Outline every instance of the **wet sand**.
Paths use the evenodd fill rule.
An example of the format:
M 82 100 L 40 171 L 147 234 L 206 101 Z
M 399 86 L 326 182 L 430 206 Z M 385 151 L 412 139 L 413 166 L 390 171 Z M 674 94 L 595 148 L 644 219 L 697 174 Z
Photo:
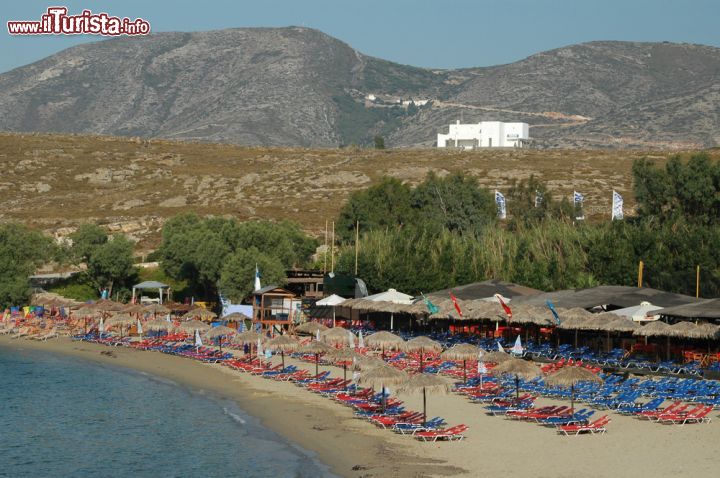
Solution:
M 660 425 L 610 413 L 612 420 L 605 435 L 569 437 L 559 436 L 551 428 L 484 415 L 482 407 L 454 394 L 428 397 L 428 416 L 441 415 L 452 425 L 465 422 L 470 428 L 463 442 L 424 443 L 380 429 L 366 422 L 354 419 L 350 409 L 288 383 L 272 381 L 234 371 L 228 368 L 163 354 L 116 347 L 109 347 L 64 339 L 45 342 L 13 340 L 0 335 L 0 346 L 43 349 L 134 369 L 160 376 L 196 389 L 203 389 L 237 401 L 241 408 L 260 419 L 263 424 L 304 448 L 312 451 L 339 476 L 354 477 L 495 476 L 511 477 L 586 477 L 613 478 L 629 476 L 673 477 L 679 475 L 702 477 L 716 477 L 720 463 L 716 450 L 720 437 L 720 419 L 716 410 L 711 413 L 713 423 L 680 427 Z M 422 410 L 421 397 L 417 395 L 399 395 L 409 409 Z M 286 359 L 286 363 L 292 363 L 314 372 L 314 365 Z M 559 400 L 539 399 L 540 404 L 564 404 Z M 342 370 L 329 366 L 335 376 L 342 376 Z M 110 350 L 113 356 L 100 354 Z M 606 412 L 596 411 L 596 418 Z

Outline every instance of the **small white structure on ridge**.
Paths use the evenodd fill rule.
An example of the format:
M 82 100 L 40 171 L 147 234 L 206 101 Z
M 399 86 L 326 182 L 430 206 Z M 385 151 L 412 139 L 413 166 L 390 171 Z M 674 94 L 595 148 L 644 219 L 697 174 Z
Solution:
M 485 121 L 475 124 L 460 124 L 459 120 L 454 124 L 449 125 L 449 130 L 447 134 L 437 134 L 437 148 L 455 148 L 470 149 L 488 147 L 512 147 L 517 148 L 526 147 L 530 141 L 528 123 L 508 123 L 496 121 Z

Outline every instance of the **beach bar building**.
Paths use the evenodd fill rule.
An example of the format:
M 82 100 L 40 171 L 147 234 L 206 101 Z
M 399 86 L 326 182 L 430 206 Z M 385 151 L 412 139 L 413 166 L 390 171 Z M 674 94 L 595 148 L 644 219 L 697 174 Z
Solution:
M 260 324 L 264 328 L 273 328 L 280 330 L 291 325 L 299 312 L 301 301 L 293 292 L 275 285 L 269 285 L 253 292 L 253 324 Z

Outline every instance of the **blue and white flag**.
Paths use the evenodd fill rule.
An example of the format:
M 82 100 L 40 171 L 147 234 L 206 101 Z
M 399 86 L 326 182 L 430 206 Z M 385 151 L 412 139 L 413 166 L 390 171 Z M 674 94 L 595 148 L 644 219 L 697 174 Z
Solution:
M 584 196 L 580 193 L 576 191 L 574 191 L 573 196 L 573 200 L 575 204 L 582 203 L 584 200 Z
M 573 200 L 574 204 L 576 207 L 577 214 L 575 219 L 578 220 L 584 220 L 585 218 L 581 208 L 582 208 L 584 197 L 580 192 L 574 191 L 573 196 Z
M 560 325 L 561 322 L 558 314 L 555 308 L 553 303 L 549 300 L 546 300 L 546 304 L 550 310 L 555 320 L 557 325 Z
M 241 320 L 239 326 L 239 332 L 242 333 L 247 331 L 247 328 L 245 324 L 245 320 Z
M 620 194 L 613 190 L 612 197 L 612 205 L 611 220 L 619 220 L 623 219 L 624 215 L 623 210 L 623 205 L 624 203 L 623 198 Z
M 536 208 L 540 207 L 544 199 L 543 194 L 540 192 L 536 190 L 535 200 L 534 203 L 534 207 Z
M 254 290 L 256 291 L 261 289 L 260 275 L 257 263 L 256 266 L 254 283 Z
M 505 196 L 497 190 L 495 192 L 495 200 L 497 207 L 497 213 L 499 219 L 506 219 L 506 203 Z

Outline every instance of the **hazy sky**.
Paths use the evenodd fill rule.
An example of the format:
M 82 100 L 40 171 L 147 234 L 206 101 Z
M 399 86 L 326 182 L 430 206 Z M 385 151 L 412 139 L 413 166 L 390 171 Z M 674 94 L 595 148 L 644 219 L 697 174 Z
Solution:
M 296 25 L 317 28 L 348 43 L 364 53 L 401 63 L 427 67 L 450 68 L 491 65 L 516 61 L 534 53 L 570 44 L 595 40 L 665 41 L 696 43 L 720 46 L 717 22 L 720 17 L 720 0 L 358 0 L 253 0 L 157 1 L 141 0 L 103 1 L 24 1 L 4 2 L 1 9 L 3 33 L 0 37 L 0 73 L 32 62 L 75 44 L 103 38 L 90 36 L 26 36 L 12 37 L 7 32 L 7 20 L 38 20 L 49 6 L 67 6 L 71 14 L 79 14 L 84 8 L 120 17 L 143 18 L 149 21 L 153 31 L 193 31 L 239 27 Z

